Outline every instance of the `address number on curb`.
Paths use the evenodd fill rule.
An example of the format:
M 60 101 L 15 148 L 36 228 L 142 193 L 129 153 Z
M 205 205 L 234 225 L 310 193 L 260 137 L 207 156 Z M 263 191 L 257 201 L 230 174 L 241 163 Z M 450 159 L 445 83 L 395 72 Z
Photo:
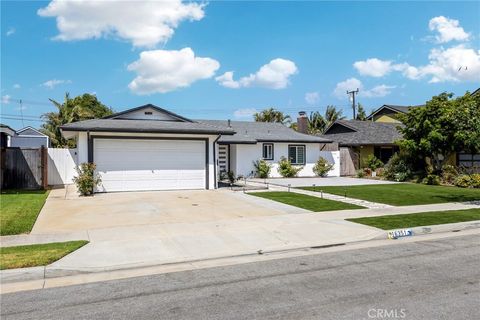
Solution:
M 400 237 L 414 236 L 413 235 L 413 231 L 410 229 L 402 229 L 400 230 L 396 230 L 388 232 L 388 238 L 391 239 L 396 239 Z

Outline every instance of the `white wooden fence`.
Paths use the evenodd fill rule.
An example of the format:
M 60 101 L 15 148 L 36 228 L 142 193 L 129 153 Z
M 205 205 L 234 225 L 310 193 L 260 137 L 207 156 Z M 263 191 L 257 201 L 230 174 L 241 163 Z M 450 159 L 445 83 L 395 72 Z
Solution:
M 76 174 L 76 167 L 78 163 L 77 158 L 77 149 L 48 148 L 48 185 L 60 185 L 69 184 L 73 183 L 72 179 Z

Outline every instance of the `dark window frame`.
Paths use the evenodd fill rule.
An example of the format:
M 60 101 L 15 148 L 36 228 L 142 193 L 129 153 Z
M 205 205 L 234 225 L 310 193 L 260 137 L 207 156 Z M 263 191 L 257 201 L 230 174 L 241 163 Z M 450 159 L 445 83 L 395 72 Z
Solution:
M 274 160 L 274 143 L 263 143 L 262 146 L 262 159 L 265 160 Z M 271 155 L 270 157 L 266 157 L 265 151 L 265 147 L 267 146 L 271 146 Z
M 306 163 L 306 145 L 304 144 L 289 144 L 287 149 L 288 159 L 291 161 L 292 165 L 305 165 Z M 296 147 L 294 148 L 302 147 L 303 149 L 303 162 L 298 162 L 298 149 L 297 149 L 295 157 L 297 158 L 295 162 L 290 158 L 290 148 L 292 147 Z

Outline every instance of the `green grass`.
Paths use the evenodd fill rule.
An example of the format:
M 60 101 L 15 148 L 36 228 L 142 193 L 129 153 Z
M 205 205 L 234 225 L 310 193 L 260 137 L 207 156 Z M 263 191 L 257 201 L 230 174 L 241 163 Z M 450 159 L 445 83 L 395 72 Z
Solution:
M 364 207 L 359 206 L 336 201 L 326 199 L 322 199 L 317 197 L 291 192 L 254 192 L 249 194 L 251 195 L 275 201 L 294 206 L 304 209 L 316 212 L 325 211 L 341 210 L 350 209 L 360 209 Z
M 382 229 L 387 230 L 420 226 L 424 226 L 444 224 L 480 220 L 480 209 L 468 209 L 464 210 L 442 211 L 395 215 L 372 217 L 346 219 L 349 221 L 367 225 Z
M 43 206 L 48 195 L 48 191 L 40 190 L 31 191 L 19 190 L 3 190 L 0 195 L 0 203 L 1 207 L 0 220 L 0 235 L 2 236 L 26 233 L 30 232 L 35 222 L 40 211 Z
M 88 241 L 71 241 L 67 242 L 53 243 L 6 247 L 0 248 L 0 270 L 17 268 L 21 268 L 39 266 L 44 266 L 58 260 L 68 254 L 78 249 L 88 243 Z
M 476 200 L 480 200 L 480 189 L 468 189 L 455 187 L 437 186 L 433 186 L 420 184 L 406 183 L 400 184 L 384 184 L 374 185 L 342 186 L 316 187 L 316 191 L 324 190 L 324 192 L 344 196 L 346 191 L 347 197 L 355 198 L 374 202 L 387 204 L 395 206 L 420 205 L 437 203 L 462 202 Z M 313 187 L 300 187 L 306 190 L 313 190 Z

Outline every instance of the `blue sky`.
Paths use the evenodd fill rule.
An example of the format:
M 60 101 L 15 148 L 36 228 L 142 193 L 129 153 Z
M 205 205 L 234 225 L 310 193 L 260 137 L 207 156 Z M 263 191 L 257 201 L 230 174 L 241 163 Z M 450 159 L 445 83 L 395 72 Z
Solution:
M 118 111 L 148 103 L 153 103 L 188 117 L 197 118 L 250 120 L 252 112 L 271 106 L 293 115 L 302 110 L 323 112 L 328 104 L 336 105 L 351 117 L 350 103 L 344 90 L 360 88 L 358 100 L 369 111 L 384 104 L 422 104 L 433 95 L 446 91 L 459 95 L 480 87 L 480 2 L 216 2 L 203 3 L 157 2 L 65 2 L 1 1 L 1 121 L 17 129 L 25 125 L 40 126 L 40 114 L 54 110 L 48 99 L 62 100 L 66 91 L 73 96 L 85 93 L 95 93 L 102 102 Z M 25 121 L 17 120 L 23 112 Z M 19 98 L 24 102 L 20 109 Z

